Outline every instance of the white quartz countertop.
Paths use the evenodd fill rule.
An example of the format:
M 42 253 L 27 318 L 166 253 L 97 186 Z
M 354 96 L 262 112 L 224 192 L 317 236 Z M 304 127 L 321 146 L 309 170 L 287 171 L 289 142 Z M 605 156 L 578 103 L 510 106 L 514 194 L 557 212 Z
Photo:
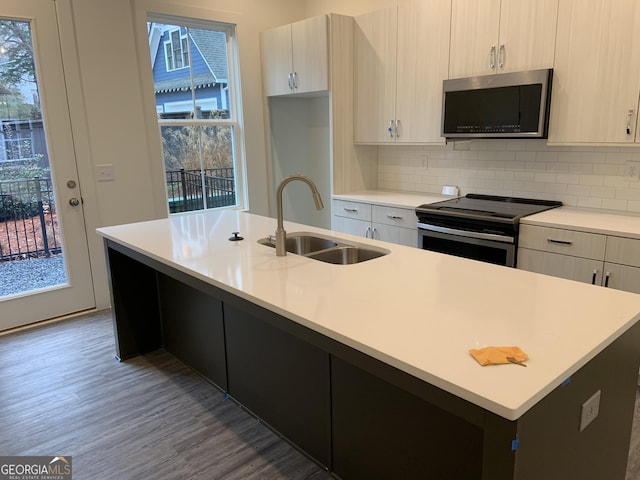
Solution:
M 449 196 L 434 194 L 409 193 L 375 190 L 367 190 L 345 194 L 334 194 L 332 198 L 336 199 L 357 202 L 362 202 L 388 206 L 414 209 L 423 204 L 433 203 L 453 198 Z
M 351 242 L 386 247 L 391 253 L 383 257 L 353 265 L 333 265 L 291 254 L 278 258 L 273 248 L 258 244 L 257 240 L 274 233 L 276 220 L 233 210 L 175 216 L 168 219 L 97 229 L 100 235 L 290 319 L 391 365 L 505 418 L 516 420 L 640 319 L 640 295 L 603 288 L 523 271 L 286 222 L 287 232 L 308 231 L 329 234 Z M 530 357 L 526 368 L 512 364 L 482 367 L 469 355 L 468 349 L 489 346 L 520 346 Z M 231 243 L 228 239 L 233 231 L 239 231 L 245 240 Z
M 640 239 L 640 214 L 606 211 L 600 211 L 564 206 L 522 218 L 521 223 L 533 225 L 567 229 Z

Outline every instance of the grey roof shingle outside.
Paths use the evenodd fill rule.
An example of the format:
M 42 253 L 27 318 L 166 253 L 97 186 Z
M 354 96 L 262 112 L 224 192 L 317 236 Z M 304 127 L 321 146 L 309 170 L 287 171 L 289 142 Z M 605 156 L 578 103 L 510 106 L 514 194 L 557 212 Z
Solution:
M 192 39 L 204 58 L 213 74 L 218 82 L 224 83 L 228 83 L 227 57 L 226 52 L 226 35 L 224 32 L 191 28 L 189 30 Z

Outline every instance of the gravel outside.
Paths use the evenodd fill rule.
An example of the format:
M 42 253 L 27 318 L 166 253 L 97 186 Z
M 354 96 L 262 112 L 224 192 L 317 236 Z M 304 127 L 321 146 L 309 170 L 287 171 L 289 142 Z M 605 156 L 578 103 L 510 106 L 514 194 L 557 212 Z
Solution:
M 0 262 L 0 298 L 21 293 L 27 291 L 45 288 L 66 283 L 67 282 L 63 257 L 63 255 L 58 255 L 47 258 L 41 258 L 4 262 Z

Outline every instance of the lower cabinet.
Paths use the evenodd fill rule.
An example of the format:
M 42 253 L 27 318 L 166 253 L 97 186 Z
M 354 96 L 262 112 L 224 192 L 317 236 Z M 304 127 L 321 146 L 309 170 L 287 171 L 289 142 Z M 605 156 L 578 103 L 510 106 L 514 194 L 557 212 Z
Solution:
M 222 389 L 227 390 L 227 381 L 225 351 L 225 337 L 222 305 L 221 301 L 168 276 L 158 273 L 158 298 L 162 323 L 162 333 L 166 350 L 170 352 Z
M 482 427 L 474 425 L 381 379 L 333 356 L 331 364 L 332 392 L 332 406 L 333 470 L 338 477 L 346 479 L 391 479 L 427 478 L 457 480 L 483 479 L 483 448 L 484 432 Z
M 519 245 L 517 257 L 517 268 L 525 270 L 616 289 L 640 293 L 640 240 L 615 236 L 548 227 L 525 225 L 520 225 Z
M 332 230 L 372 238 L 392 243 L 415 247 L 417 246 L 417 219 L 414 210 L 396 207 L 340 200 L 336 199 L 332 204 Z
M 329 468 L 331 462 L 330 401 L 330 365 L 329 354 L 318 348 L 235 307 L 224 303 L 228 377 L 228 392 L 238 401 L 322 464 Z

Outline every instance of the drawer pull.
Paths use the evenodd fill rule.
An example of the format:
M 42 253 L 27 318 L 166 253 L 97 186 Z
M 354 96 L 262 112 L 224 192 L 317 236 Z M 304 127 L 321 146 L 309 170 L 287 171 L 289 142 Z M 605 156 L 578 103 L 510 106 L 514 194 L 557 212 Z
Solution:
M 592 276 L 592 285 L 594 285 L 596 284 L 597 270 L 598 269 L 594 269 Z
M 356 213 L 359 211 L 355 208 L 350 208 L 344 207 L 344 210 L 349 213 Z
M 573 242 L 572 241 L 564 240 L 558 240 L 550 238 L 547 238 L 547 242 L 556 244 L 567 245 L 572 245 Z
M 398 220 L 402 220 L 403 218 L 402 216 L 387 214 L 387 216 L 389 219 Z
M 607 287 L 609 286 L 609 281 L 611 274 L 610 270 L 609 272 L 608 270 L 605 275 L 605 282 L 604 286 Z

